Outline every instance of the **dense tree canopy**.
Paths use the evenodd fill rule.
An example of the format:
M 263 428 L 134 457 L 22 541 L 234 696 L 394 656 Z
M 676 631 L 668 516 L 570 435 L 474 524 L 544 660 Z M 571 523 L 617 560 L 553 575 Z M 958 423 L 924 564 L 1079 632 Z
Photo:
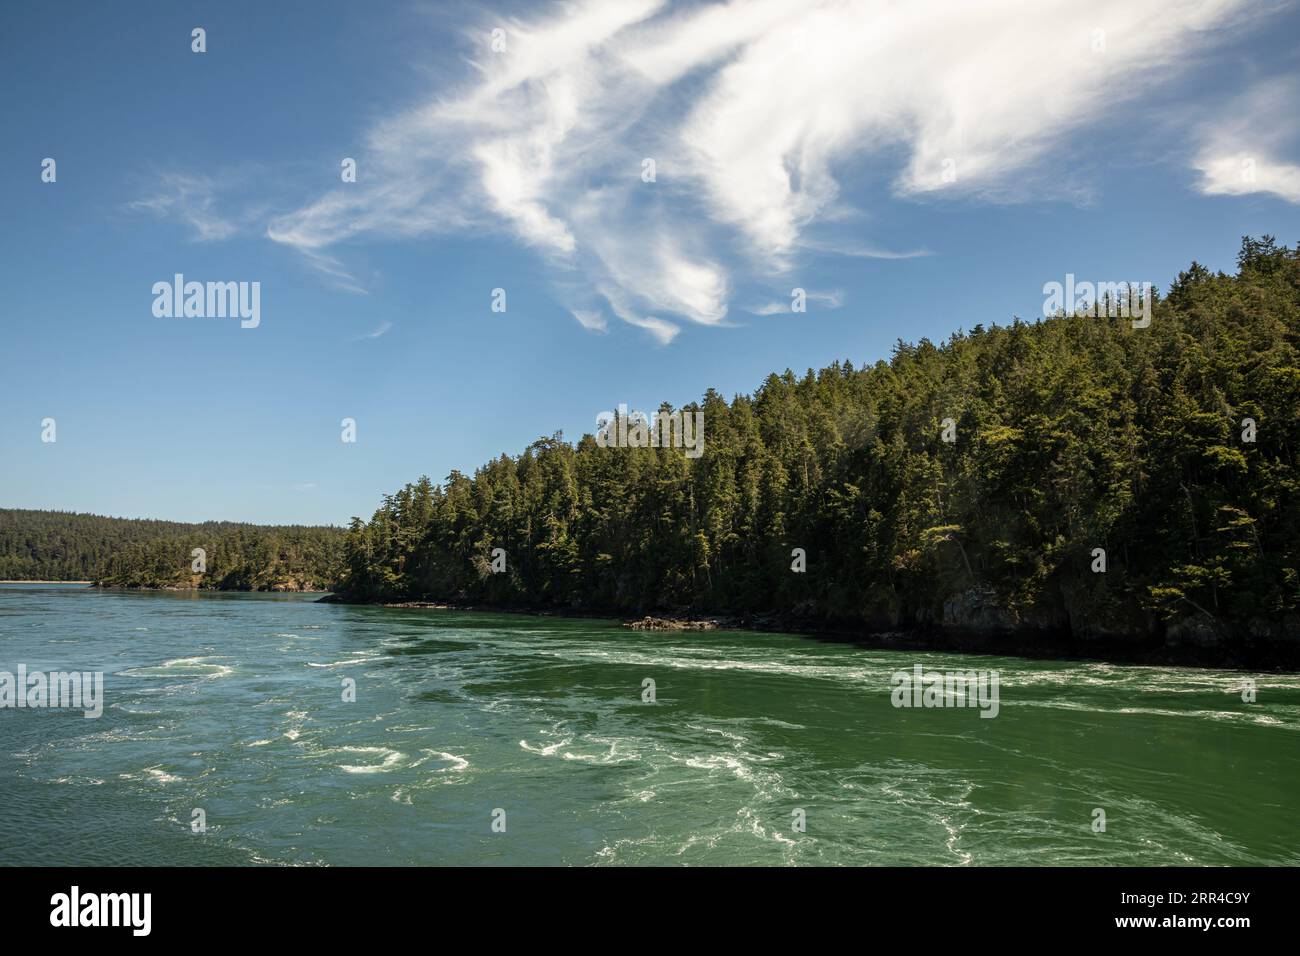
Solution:
M 891 358 L 860 369 L 845 361 L 816 372 L 771 374 L 753 395 L 726 400 L 711 389 L 692 409 L 705 412 L 704 454 L 693 460 L 676 448 L 601 447 L 590 434 L 573 446 L 557 435 L 437 485 L 424 478 L 385 498 L 368 523 L 355 518 L 347 534 L 341 594 L 356 601 L 438 600 L 634 612 L 660 608 L 713 612 L 769 612 L 872 626 L 942 623 L 980 627 L 1045 627 L 1085 634 L 1179 631 L 1222 636 L 1300 631 L 1300 521 L 1296 451 L 1300 442 L 1300 258 L 1267 237 L 1244 240 L 1235 277 L 1192 265 L 1155 304 L 1151 326 L 1136 329 L 1128 319 L 1071 316 L 973 329 L 943 342 L 898 343 Z M 795 548 L 806 551 L 806 572 L 791 570 Z M 494 548 L 505 550 L 506 571 L 493 573 Z
M 246 590 L 326 590 L 337 575 L 343 533 L 339 528 L 291 526 L 279 527 L 220 522 L 198 524 L 115 518 L 65 512 L 0 509 L 0 580 L 93 580 L 108 586 L 139 587 L 193 587 Z M 203 548 L 205 572 L 194 573 L 193 550 Z

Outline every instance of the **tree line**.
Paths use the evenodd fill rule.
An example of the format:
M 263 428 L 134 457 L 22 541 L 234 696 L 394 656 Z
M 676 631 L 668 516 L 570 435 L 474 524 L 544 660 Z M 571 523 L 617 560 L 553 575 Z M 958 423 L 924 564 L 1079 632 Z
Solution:
M 144 588 L 189 587 L 234 590 L 328 590 L 339 574 L 343 531 L 336 527 L 262 526 L 230 522 L 185 523 L 140 519 L 127 519 L 57 511 L 0 509 L 0 580 L 91 580 L 103 586 Z M 202 571 L 197 571 L 195 549 L 202 549 Z
M 344 539 L 339 596 L 357 602 L 431 601 L 638 613 L 654 610 L 784 616 L 872 628 L 945 625 L 982 629 L 1043 628 L 1083 635 L 1273 636 L 1300 631 L 1300 520 L 1296 450 L 1300 445 L 1300 256 L 1268 237 L 1243 239 L 1235 276 L 1192 264 L 1155 303 L 1148 328 L 1120 319 L 1064 315 L 955 332 L 946 342 L 897 343 L 890 358 L 859 368 L 846 360 L 814 372 L 771 374 L 753 394 L 726 399 L 713 390 L 680 411 L 704 412 L 704 454 L 692 460 L 675 448 L 600 447 L 591 434 L 570 445 L 558 434 L 435 485 L 426 476 L 385 497 L 368 522 L 354 517 Z

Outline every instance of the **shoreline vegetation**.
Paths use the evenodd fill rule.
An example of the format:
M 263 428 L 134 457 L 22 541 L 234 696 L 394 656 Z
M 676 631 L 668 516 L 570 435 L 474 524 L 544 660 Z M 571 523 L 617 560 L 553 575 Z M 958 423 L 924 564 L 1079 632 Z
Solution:
M 91 580 L 51 580 L 29 579 L 0 579 L 0 584 L 77 584 L 89 586 L 94 585 L 95 582 Z
M 321 600 L 356 604 L 550 614 L 623 620 L 636 629 L 674 631 L 741 627 L 923 645 L 937 651 L 996 647 L 1010 653 L 1298 668 L 1300 659 L 1300 253 L 1268 238 L 1243 238 L 1236 276 L 1213 272 L 1194 262 L 1152 304 L 1149 323 L 1082 313 L 956 332 L 944 343 L 898 341 L 889 360 L 770 375 L 754 393 L 727 400 L 713 390 L 675 412 L 702 415 L 702 454 L 637 442 L 614 448 L 588 434 L 571 444 L 557 434 L 437 485 L 424 477 L 385 497 L 368 522 L 354 517 L 347 529 L 131 521 L 51 512 L 0 511 L 0 576 L 89 577 L 100 587 L 333 592 Z
M 193 523 L 117 518 L 70 512 L 0 509 L 0 577 L 14 581 L 89 581 L 97 586 L 148 589 L 189 589 L 285 591 L 328 591 L 339 575 L 343 529 L 336 527 L 266 526 L 220 521 Z
M 363 604 L 445 603 L 454 606 L 640 618 L 647 614 L 694 620 L 717 613 L 803 632 L 918 635 L 935 648 L 990 644 L 1187 661 L 1262 662 L 1294 667 L 1300 632 L 1300 254 L 1267 236 L 1241 240 L 1237 274 L 1214 273 L 1195 262 L 1150 303 L 1150 322 L 1083 313 L 957 332 L 944 342 L 897 343 L 891 357 L 860 368 L 838 362 L 816 372 L 771 374 L 753 394 L 726 399 L 714 391 L 677 411 L 703 411 L 704 448 L 698 459 L 645 441 L 605 448 L 589 434 L 570 444 L 558 434 L 435 485 L 426 476 L 385 497 L 369 521 L 352 519 L 334 600 Z

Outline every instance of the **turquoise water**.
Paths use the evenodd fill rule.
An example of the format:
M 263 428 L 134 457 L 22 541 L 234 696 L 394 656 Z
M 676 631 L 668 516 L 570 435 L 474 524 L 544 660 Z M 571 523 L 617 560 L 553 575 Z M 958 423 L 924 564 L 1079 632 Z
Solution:
M 0 586 L 0 670 L 103 670 L 106 702 L 99 720 L 66 710 L 0 710 L 0 864 L 855 864 L 951 865 L 1052 864 L 1300 864 L 1300 677 L 869 650 L 797 636 L 740 632 L 640 633 L 606 622 L 460 612 L 344 607 L 297 595 L 96 592 L 85 588 Z M 999 716 L 984 720 L 977 709 L 898 709 L 890 704 L 890 674 L 918 663 L 936 669 L 999 671 Z M 1240 690 L 1247 676 L 1258 682 L 1258 702 L 1242 703 Z M 192 833 L 193 810 L 206 813 L 207 832 Z M 642 702 L 643 679 L 655 680 L 656 702 Z M 343 701 L 343 678 L 356 681 L 356 702 Z M 1094 808 L 1106 811 L 1106 832 L 1093 832 Z M 495 810 L 505 810 L 505 832 L 492 832 Z M 805 811 L 806 833 L 793 827 L 796 809 Z

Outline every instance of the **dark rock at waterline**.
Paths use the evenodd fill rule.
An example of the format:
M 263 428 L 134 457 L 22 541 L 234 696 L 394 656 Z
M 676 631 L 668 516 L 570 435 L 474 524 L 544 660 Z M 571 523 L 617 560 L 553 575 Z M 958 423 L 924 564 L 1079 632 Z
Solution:
M 689 631 L 714 630 L 726 625 L 717 620 L 701 620 L 658 618 L 650 616 L 646 616 L 639 620 L 626 622 L 622 625 L 635 630 L 656 631 Z
M 909 613 L 899 608 L 864 619 L 836 619 L 818 615 L 812 607 L 801 606 L 785 612 L 693 616 L 688 608 L 639 609 L 643 617 L 628 621 L 618 609 L 585 607 L 535 607 L 413 601 L 380 605 L 397 608 L 513 613 L 581 619 L 619 620 L 628 629 L 668 633 L 737 630 L 806 634 L 819 640 L 852 643 L 865 648 L 983 654 L 1032 658 L 1083 659 L 1132 664 L 1241 668 L 1268 671 L 1300 671 L 1300 621 L 1292 615 L 1281 626 L 1259 621 L 1245 634 L 1216 627 L 1199 614 L 1161 622 L 1153 617 L 1137 618 L 1126 625 L 1113 607 L 1094 607 L 1086 614 L 1076 601 L 1054 609 L 1013 610 L 1000 605 L 990 592 L 954 594 L 936 611 L 916 610 Z M 325 603 L 368 604 L 343 595 L 331 594 L 318 599 Z

